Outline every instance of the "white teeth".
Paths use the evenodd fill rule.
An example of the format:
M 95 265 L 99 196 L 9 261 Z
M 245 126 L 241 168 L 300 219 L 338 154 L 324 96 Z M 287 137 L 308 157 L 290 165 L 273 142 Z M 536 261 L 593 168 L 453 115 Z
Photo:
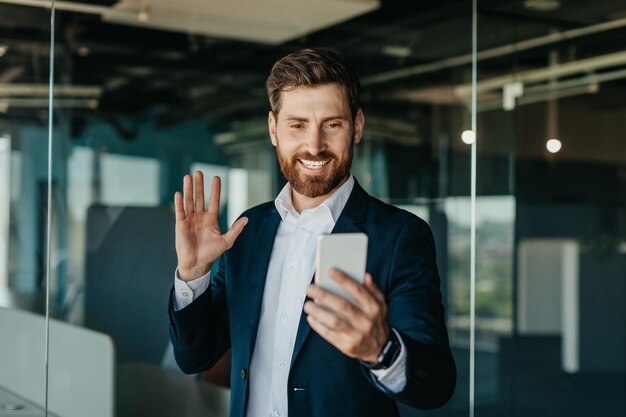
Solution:
M 299 160 L 308 168 L 313 169 L 317 169 L 322 167 L 328 163 L 329 162 L 328 160 L 324 161 L 315 161 Z

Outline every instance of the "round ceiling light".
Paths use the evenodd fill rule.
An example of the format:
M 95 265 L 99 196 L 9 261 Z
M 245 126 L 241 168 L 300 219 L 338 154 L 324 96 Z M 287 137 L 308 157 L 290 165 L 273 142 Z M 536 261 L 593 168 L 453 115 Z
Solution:
M 462 132 L 461 138 L 463 142 L 469 145 L 473 144 L 475 142 L 476 138 L 475 132 L 471 130 L 466 130 Z
M 546 143 L 546 147 L 549 152 L 554 154 L 560 151 L 562 147 L 562 144 L 560 140 L 556 139 L 549 139 Z

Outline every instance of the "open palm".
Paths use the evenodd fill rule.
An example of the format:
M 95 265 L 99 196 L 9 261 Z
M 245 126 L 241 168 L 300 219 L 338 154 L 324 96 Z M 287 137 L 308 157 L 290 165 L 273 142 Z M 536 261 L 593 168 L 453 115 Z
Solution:
M 247 218 L 243 217 L 237 220 L 226 234 L 222 234 L 218 223 L 221 185 L 219 177 L 213 177 L 208 208 L 205 212 L 204 180 L 202 172 L 196 170 L 193 180 L 195 187 L 195 194 L 191 176 L 187 174 L 183 180 L 183 193 L 177 192 L 174 199 L 176 216 L 176 249 L 178 260 L 178 270 L 179 276 L 182 280 L 189 281 L 201 277 L 211 269 L 213 263 L 226 251 L 231 248 L 247 222 Z

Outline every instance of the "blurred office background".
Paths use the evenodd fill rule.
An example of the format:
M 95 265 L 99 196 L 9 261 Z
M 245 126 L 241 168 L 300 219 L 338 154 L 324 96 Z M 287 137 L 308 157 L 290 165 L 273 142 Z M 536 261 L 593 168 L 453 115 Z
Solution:
M 56 3 L 55 42 L 51 45 L 49 1 L 0 0 L 0 403 L 1 411 L 42 413 L 46 405 L 57 416 L 227 416 L 228 392 L 217 375 L 184 376 L 175 369 L 168 344 L 166 306 L 175 267 L 172 198 L 185 174 L 197 169 L 223 179 L 221 222 L 225 229 L 245 208 L 272 199 L 284 184 L 267 133 L 267 100 L 263 84 L 273 62 L 291 51 L 312 46 L 331 47 L 344 55 L 363 79 L 366 126 L 364 141 L 356 147 L 353 174 L 371 195 L 414 212 L 430 223 L 435 236 L 448 325 L 459 374 L 456 394 L 447 406 L 425 413 L 400 406 L 404 416 L 467 416 L 473 406 L 476 417 L 499 416 L 625 416 L 626 407 L 626 3 L 613 0 L 478 0 L 477 167 L 477 233 L 475 395 L 470 399 L 470 146 L 461 140 L 461 133 L 471 127 L 471 1 L 417 2 L 394 0 L 253 1 L 84 0 Z M 55 87 L 52 154 L 48 154 L 48 84 L 52 49 Z M 48 207 L 50 211 L 50 285 L 46 287 Z M 53 160 L 52 177 L 48 179 L 48 156 Z

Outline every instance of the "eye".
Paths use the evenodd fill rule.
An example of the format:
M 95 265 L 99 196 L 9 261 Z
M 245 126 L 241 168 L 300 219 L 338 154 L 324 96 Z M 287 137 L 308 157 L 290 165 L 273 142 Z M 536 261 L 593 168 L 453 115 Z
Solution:
M 290 128 L 295 129 L 300 129 L 304 126 L 301 124 L 296 124 L 298 123 L 289 125 Z
M 340 123 L 332 122 L 334 123 L 330 123 L 326 126 L 332 129 L 336 129 L 341 127 L 341 124 Z

